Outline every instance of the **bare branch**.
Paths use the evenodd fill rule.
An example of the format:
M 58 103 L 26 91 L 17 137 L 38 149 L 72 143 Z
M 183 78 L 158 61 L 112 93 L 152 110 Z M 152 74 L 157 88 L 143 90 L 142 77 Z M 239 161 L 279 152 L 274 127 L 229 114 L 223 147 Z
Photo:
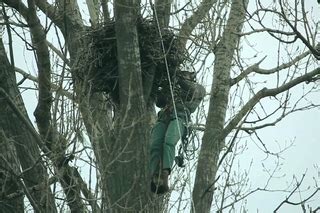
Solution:
M 206 15 L 217 1 L 218 0 L 203 0 L 200 4 L 197 10 L 187 19 L 185 21 L 181 27 L 178 37 L 179 37 L 179 43 L 182 48 L 184 48 L 186 45 L 187 41 L 191 34 L 194 29 L 199 23 Z
M 2 94 L 9 105 L 14 112 L 21 121 L 32 135 L 35 139 L 38 145 L 41 149 L 41 150 L 47 154 L 50 154 L 50 150 L 46 147 L 41 138 L 35 130 L 31 123 L 29 121 L 21 111 L 16 105 L 14 102 L 6 92 L 6 91 L 1 88 L 0 89 L 0 94 Z
M 160 29 L 167 28 L 169 24 L 170 14 L 171 4 L 172 0 L 156 0 L 155 2 L 154 9 L 155 15 L 154 13 L 155 19 L 157 19 L 160 26 Z
M 286 203 L 290 205 L 302 205 L 309 200 L 315 196 L 320 190 L 319 186 L 313 193 L 303 200 L 298 202 L 294 202 L 290 201 L 289 200 L 294 193 L 299 189 L 304 180 L 306 174 L 304 173 L 300 181 L 298 182 L 297 182 L 296 186 L 286 198 L 286 199 L 281 202 L 276 208 L 274 211 L 274 213 L 276 213 L 281 207 L 283 205 Z
M 288 90 L 293 87 L 301 83 L 306 82 L 312 80 L 315 76 L 320 75 L 320 68 L 318 68 L 314 70 L 301 76 L 294 79 L 279 87 L 270 89 L 264 88 L 258 92 L 257 92 L 255 96 L 250 99 L 237 114 L 227 125 L 219 136 L 220 140 L 226 137 L 238 124 L 244 117 L 255 105 L 257 103 L 263 98 L 271 96 L 276 96 L 276 95 Z
M 51 65 L 50 61 L 48 48 L 46 40 L 46 34 L 43 29 L 41 25 L 37 15 L 35 1 L 33 0 L 28 0 L 29 14 L 28 12 L 27 22 L 30 27 L 30 31 L 32 35 L 32 39 L 35 50 L 37 57 L 38 77 L 39 89 L 39 93 L 38 104 L 34 113 L 39 130 L 40 133 L 43 138 L 51 140 L 50 132 L 50 128 L 51 112 L 50 113 L 52 99 L 51 88 Z
M 103 13 L 104 21 L 106 23 L 110 21 L 110 15 L 109 11 L 108 4 L 107 4 L 109 0 L 101 0 L 101 4 Z
M 254 29 L 253 31 L 247 32 L 239 33 L 239 36 L 245 36 L 258 33 L 265 32 L 271 33 L 280 34 L 288 36 L 294 36 L 295 34 L 294 32 L 290 32 L 282 31 L 277 29 L 273 29 L 265 27 L 266 28 L 258 29 Z
M 53 91 L 55 91 L 66 97 L 71 100 L 74 100 L 74 95 L 68 91 L 55 84 L 51 83 L 51 88 L 52 86 Z M 15 67 L 15 71 L 19 73 L 25 78 L 30 80 L 38 84 L 38 78 L 32 75 L 17 67 Z
M 78 10 L 75 8 L 71 8 L 72 6 L 72 2 L 74 1 L 55 1 L 59 3 L 56 7 L 48 3 L 47 1 L 43 0 L 35 0 L 36 4 L 41 10 L 44 13 L 58 26 L 61 31 L 65 36 L 68 35 L 68 31 L 75 30 L 75 29 L 80 30 L 83 28 L 83 25 L 81 17 Z
M 92 25 L 92 26 L 96 26 L 98 24 L 99 20 L 98 13 L 99 15 L 99 6 L 97 0 L 86 0 L 87 6 L 90 16 L 90 21 Z
M 66 58 L 65 54 L 64 54 L 55 47 L 51 42 L 47 41 L 47 43 L 51 50 L 55 53 L 69 66 L 70 66 L 70 62 L 69 59 Z
M 9 22 L 9 18 L 6 13 L 5 7 L 4 6 L 2 2 L 2 11 L 5 25 L 6 25 L 8 36 L 9 44 L 9 48 L 10 58 L 11 66 L 14 67 L 14 57 L 12 38 L 11 30 Z
M 299 55 L 292 60 L 287 63 L 285 63 L 281 65 L 271 69 L 263 69 L 259 68 L 259 64 L 266 58 L 266 56 L 258 62 L 252 65 L 243 71 L 242 70 L 241 74 L 231 80 L 231 85 L 233 85 L 239 82 L 244 78 L 248 76 L 249 74 L 254 72 L 255 73 L 266 75 L 271 74 L 290 67 L 291 66 L 295 64 L 310 54 L 310 51 L 307 51 Z
M 14 102 L 2 88 L 0 88 L 0 93 L 5 99 L 11 108 L 32 135 L 36 141 L 38 145 L 45 154 L 47 156 L 57 165 L 60 162 L 55 162 L 58 160 L 48 148 L 43 141 L 32 125 L 21 111 L 16 105 Z M 62 167 L 57 166 L 58 170 L 58 175 L 60 182 L 67 188 L 64 188 L 67 192 L 78 186 L 70 185 L 65 185 L 71 182 L 79 184 L 81 187 L 81 189 L 88 200 L 92 199 L 94 197 L 90 192 L 89 190 L 85 188 L 86 185 L 81 176 L 75 175 L 79 172 L 74 168 L 72 167 L 67 164 L 63 164 Z M 75 200 L 71 200 L 72 204 L 71 205 L 73 204 L 78 205 L 73 201 Z M 98 204 L 96 207 L 99 208 Z M 65 194 L 68 195 L 68 193 Z
M 296 34 L 299 39 L 307 46 L 310 51 L 314 56 L 316 59 L 320 60 L 320 52 L 315 48 L 310 43 L 307 38 L 306 38 L 301 34 L 297 28 L 296 23 L 296 21 L 294 26 L 287 17 L 286 17 L 284 9 L 282 2 L 283 1 L 279 1 L 282 14 L 282 17 L 290 27 Z
M 46 188 L 49 185 L 56 183 L 58 180 L 56 176 L 52 176 L 54 177 L 49 178 L 49 180 L 46 180 L 46 182 L 35 185 L 31 187 L 27 187 L 26 190 L 29 191 L 39 191 Z M 0 197 L 4 198 L 5 199 L 14 199 L 18 197 L 22 196 L 26 193 L 25 192 L 24 190 L 20 190 L 13 193 L 5 195 L 1 195 L 0 193 Z

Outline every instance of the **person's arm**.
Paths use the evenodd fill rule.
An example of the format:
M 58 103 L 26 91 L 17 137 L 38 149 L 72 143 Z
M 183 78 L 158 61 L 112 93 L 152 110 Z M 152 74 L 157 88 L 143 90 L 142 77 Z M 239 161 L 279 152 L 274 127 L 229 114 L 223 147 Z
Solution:
M 181 78 L 180 78 L 178 82 L 180 86 L 183 91 L 188 91 L 189 93 L 193 93 L 195 89 L 194 84 L 195 86 L 196 82 L 191 81 Z
M 159 87 L 156 94 L 155 101 L 156 106 L 160 108 L 164 108 L 167 104 L 168 103 L 168 99 L 165 93 L 161 87 Z
M 204 87 L 196 82 L 185 80 L 181 80 L 180 79 L 179 84 L 181 88 L 184 92 L 186 94 L 183 94 L 184 98 L 186 107 L 189 109 L 190 113 L 193 113 L 199 105 L 202 100 L 205 96 L 206 92 Z

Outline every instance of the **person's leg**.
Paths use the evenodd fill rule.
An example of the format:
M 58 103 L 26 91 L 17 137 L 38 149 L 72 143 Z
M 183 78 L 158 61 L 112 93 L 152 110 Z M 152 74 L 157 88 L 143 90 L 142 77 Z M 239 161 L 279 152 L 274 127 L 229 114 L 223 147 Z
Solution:
M 161 169 L 160 166 L 160 162 L 162 161 L 163 149 L 163 145 L 165 137 L 166 129 L 167 131 L 167 126 L 164 122 L 160 122 L 158 121 L 153 128 L 151 135 L 151 139 L 150 156 L 150 169 L 151 175 L 158 174 L 159 174 Z
M 162 169 L 167 170 L 170 172 L 175 158 L 175 147 L 180 138 L 185 134 L 186 128 L 184 124 L 184 121 L 180 118 L 172 120 L 171 120 L 169 124 L 167 129 L 163 146 L 163 152 Z

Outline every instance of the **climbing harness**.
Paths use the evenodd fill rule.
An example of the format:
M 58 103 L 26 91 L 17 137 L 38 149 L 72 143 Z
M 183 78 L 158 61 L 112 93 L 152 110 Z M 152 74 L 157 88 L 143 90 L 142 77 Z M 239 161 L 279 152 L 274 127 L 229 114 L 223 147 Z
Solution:
M 196 133 L 193 129 L 192 127 L 192 123 L 190 121 L 185 123 L 186 132 L 183 136 L 178 150 L 178 154 L 175 158 L 175 162 L 177 166 L 182 168 L 185 167 L 185 163 L 184 160 L 185 160 L 189 161 L 194 159 L 195 157 L 195 153 L 199 148 L 200 147 L 199 143 L 195 144 L 197 143 L 195 142 L 200 140 L 195 140 L 196 137 L 198 137 Z

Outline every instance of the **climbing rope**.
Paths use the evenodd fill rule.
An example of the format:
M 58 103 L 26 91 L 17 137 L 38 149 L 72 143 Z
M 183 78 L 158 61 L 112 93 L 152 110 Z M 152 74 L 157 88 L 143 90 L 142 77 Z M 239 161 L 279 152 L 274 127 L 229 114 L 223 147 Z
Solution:
M 169 85 L 171 95 L 172 99 L 172 101 L 174 112 L 175 119 L 178 121 L 178 117 L 175 100 L 174 97 L 174 93 L 172 85 L 172 82 L 169 70 L 169 68 L 165 51 L 166 53 L 164 44 L 161 30 L 157 14 L 156 7 L 154 7 L 155 15 L 155 16 L 157 27 L 161 41 L 161 45 L 162 51 L 164 55 L 164 60 L 167 74 Z M 180 138 L 182 141 L 182 134 L 178 123 L 177 121 L 177 125 Z
M 189 125 L 189 118 L 187 118 L 186 121 L 185 126 L 187 133 L 184 135 L 182 135 L 178 122 L 177 122 L 177 126 L 179 134 L 180 140 L 181 138 L 181 143 L 180 147 L 178 151 L 178 156 L 175 157 L 175 161 L 177 166 L 181 167 L 184 167 L 184 157 L 188 160 L 192 160 L 194 155 L 194 152 L 198 149 L 193 140 L 194 139 L 190 139 L 193 141 L 191 150 L 188 149 L 190 132 L 191 132 L 188 125 Z M 172 99 L 172 103 L 174 112 L 175 119 L 178 121 L 178 117 L 175 99 L 174 95 L 174 91 L 172 86 L 172 82 L 169 69 L 167 58 L 165 53 L 166 53 L 161 30 L 157 14 L 156 7 L 154 7 L 155 15 L 155 16 L 157 27 L 161 41 L 161 46 L 164 57 L 165 66 L 169 85 L 171 95 Z M 196 136 L 194 133 L 192 138 Z

